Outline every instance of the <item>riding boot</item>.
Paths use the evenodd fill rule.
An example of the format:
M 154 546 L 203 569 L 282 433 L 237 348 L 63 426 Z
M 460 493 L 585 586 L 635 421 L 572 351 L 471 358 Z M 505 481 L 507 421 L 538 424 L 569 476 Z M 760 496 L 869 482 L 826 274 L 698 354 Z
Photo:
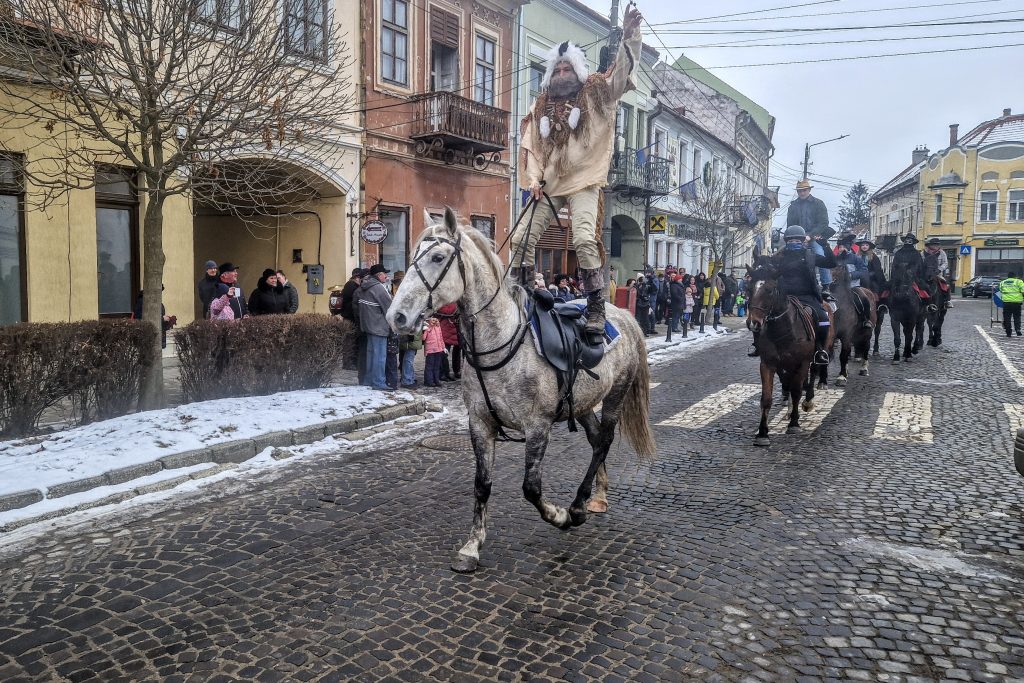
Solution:
M 818 325 L 816 328 L 815 341 L 815 346 L 814 365 L 827 365 L 830 360 L 828 352 L 825 349 L 825 344 L 827 340 L 829 332 L 829 326 Z
M 582 280 L 583 288 L 587 293 L 587 312 L 585 330 L 591 344 L 597 344 L 603 342 L 605 330 L 605 302 L 603 294 L 604 285 L 602 269 L 598 268 L 582 270 Z

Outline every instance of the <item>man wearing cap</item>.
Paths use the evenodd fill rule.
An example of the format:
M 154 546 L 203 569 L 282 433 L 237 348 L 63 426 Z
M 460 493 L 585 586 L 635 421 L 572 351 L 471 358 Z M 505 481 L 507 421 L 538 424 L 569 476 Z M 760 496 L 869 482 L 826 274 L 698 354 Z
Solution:
M 202 305 L 202 319 L 207 319 L 209 315 L 210 304 L 217 294 L 217 288 L 220 283 L 218 267 L 215 261 L 209 259 L 204 266 L 205 273 L 203 277 L 197 284 L 197 289 L 199 300 Z
M 894 254 L 890 272 L 890 283 L 901 282 L 904 277 L 909 275 L 916 291 L 921 299 L 927 302 L 930 298 L 925 283 L 926 275 L 924 258 L 916 246 L 920 240 L 913 233 L 909 232 L 901 238 L 902 245 Z
M 582 273 L 581 288 L 588 298 L 586 328 L 591 341 L 602 339 L 605 323 L 603 289 L 603 249 L 597 231 L 602 219 L 600 200 L 611 160 L 619 98 L 632 86 L 640 61 L 642 39 L 639 28 L 642 16 L 631 2 L 623 18 L 623 35 L 615 60 L 606 72 L 590 74 L 585 53 L 573 43 L 563 42 L 549 53 L 541 93 L 521 125 L 522 140 L 520 162 L 522 185 L 537 203 L 530 225 L 521 225 L 512 236 L 513 277 L 526 287 L 533 268 L 537 243 L 557 212 L 567 204 L 572 210 L 573 243 Z
M 229 262 L 225 262 L 218 267 L 220 283 L 226 284 L 233 291 L 233 295 L 230 299 L 230 304 L 236 320 L 249 317 L 249 312 L 247 303 L 241 288 L 237 285 L 239 267 Z
M 366 376 L 362 384 L 380 390 L 389 390 L 386 380 L 387 348 L 388 337 L 392 333 L 386 317 L 392 298 L 385 284 L 389 271 L 380 263 L 372 265 L 356 292 L 357 305 L 355 309 L 360 328 L 366 336 Z
M 811 195 L 812 186 L 806 178 L 799 181 L 796 185 L 797 198 L 790 204 L 787 214 L 787 227 L 797 225 L 803 227 L 805 233 L 811 236 L 813 240 L 811 246 L 816 254 L 823 255 L 827 245 L 823 247 L 817 240 L 829 231 L 829 220 L 827 208 L 823 201 Z M 817 271 L 823 289 L 827 291 L 832 281 L 831 274 L 827 268 L 822 268 Z

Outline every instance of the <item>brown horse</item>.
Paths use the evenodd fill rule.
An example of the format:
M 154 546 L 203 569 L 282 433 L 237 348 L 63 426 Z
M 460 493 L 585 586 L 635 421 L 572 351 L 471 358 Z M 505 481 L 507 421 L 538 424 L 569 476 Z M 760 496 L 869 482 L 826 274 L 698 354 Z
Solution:
M 784 396 L 789 395 L 790 418 L 786 433 L 792 434 L 801 432 L 799 424 L 801 391 L 806 393 L 802 406 L 804 412 L 813 411 L 814 387 L 811 371 L 815 349 L 814 319 L 812 312 L 794 297 L 788 297 L 779 287 L 777 269 L 763 260 L 758 270 L 748 271 L 751 277 L 749 289 L 752 293 L 748 305 L 748 326 L 756 336 L 760 359 L 761 397 L 761 419 L 754 442 L 755 446 L 769 446 L 768 418 L 772 407 L 775 374 L 779 376 Z M 830 348 L 834 341 L 834 334 L 831 329 L 824 348 Z M 831 322 L 832 317 L 831 309 L 825 307 Z
M 873 332 L 877 324 L 877 296 L 868 288 L 852 286 L 848 269 L 842 264 L 833 269 L 833 284 L 831 290 L 836 299 L 837 307 L 835 318 L 835 336 L 842 346 L 839 357 L 840 371 L 835 383 L 838 386 L 845 386 L 848 380 L 847 366 L 852 352 L 856 352 L 853 360 L 861 362 L 860 376 L 869 375 L 869 355 Z M 866 327 L 862 324 L 865 319 L 871 321 L 871 327 Z

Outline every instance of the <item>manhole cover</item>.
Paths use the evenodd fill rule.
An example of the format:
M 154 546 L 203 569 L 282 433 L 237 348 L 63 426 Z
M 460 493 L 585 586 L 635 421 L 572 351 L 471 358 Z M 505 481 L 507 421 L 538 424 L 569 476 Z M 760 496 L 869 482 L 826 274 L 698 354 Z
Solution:
M 469 433 L 454 433 L 428 437 L 421 441 L 421 445 L 434 450 L 453 451 L 473 451 L 472 444 Z

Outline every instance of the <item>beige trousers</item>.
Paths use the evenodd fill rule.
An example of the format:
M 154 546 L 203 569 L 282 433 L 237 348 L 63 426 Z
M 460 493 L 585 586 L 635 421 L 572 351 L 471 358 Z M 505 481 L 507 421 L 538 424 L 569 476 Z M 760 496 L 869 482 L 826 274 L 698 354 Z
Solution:
M 596 224 L 598 209 L 600 187 L 596 185 L 567 196 L 552 196 L 551 201 L 555 210 L 560 211 L 567 203 L 571 209 L 573 242 L 580 269 L 598 269 L 602 267 L 600 252 L 596 236 Z M 518 267 L 521 259 L 525 266 L 532 267 L 535 262 L 536 245 L 554 217 L 551 206 L 545 198 L 538 203 L 531 225 L 522 224 L 517 228 L 512 240 L 511 263 L 512 267 Z M 528 211 L 525 220 L 530 220 Z

